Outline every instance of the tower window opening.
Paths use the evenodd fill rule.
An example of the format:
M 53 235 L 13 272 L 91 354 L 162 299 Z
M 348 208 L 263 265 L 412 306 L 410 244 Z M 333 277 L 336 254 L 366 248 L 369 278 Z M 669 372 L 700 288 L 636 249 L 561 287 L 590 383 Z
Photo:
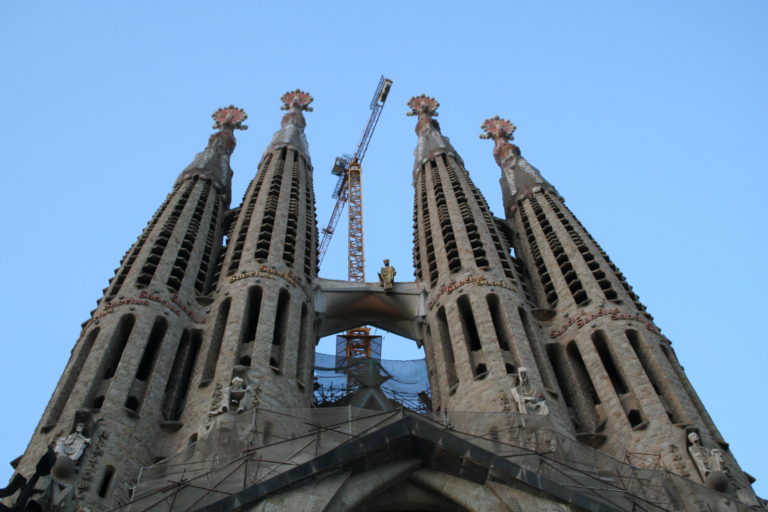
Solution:
M 158 351 L 166 332 L 168 325 L 167 321 L 162 317 L 157 317 L 154 323 L 140 363 L 136 374 L 136 378 L 141 381 L 146 381 L 152 372 Z
M 558 386 L 561 391 L 564 401 L 567 407 L 572 407 L 574 404 L 571 388 L 568 384 L 565 367 L 560 344 L 553 343 L 546 345 L 546 351 L 549 359 L 554 371 L 555 378 L 558 382 Z
M 488 370 L 485 363 L 480 336 L 477 327 L 468 296 L 464 295 L 458 298 L 457 304 L 463 336 L 473 374 L 477 378 L 484 377 Z
M 200 330 L 193 330 L 191 334 L 186 328 L 182 333 L 166 386 L 163 404 L 163 413 L 166 421 L 176 421 L 180 418 L 185 404 L 192 375 L 202 339 L 202 334 Z
M 482 346 L 479 334 L 476 326 L 469 299 L 466 295 L 460 297 L 457 303 L 466 340 L 469 348 L 473 351 L 478 351 L 482 349 Z
M 231 298 L 227 298 L 220 304 L 214 323 L 213 328 L 200 383 L 201 386 L 206 385 L 212 381 L 214 376 L 217 363 L 230 310 Z
M 668 384 L 662 376 L 662 374 L 655 365 L 649 352 L 644 344 L 643 344 L 637 331 L 631 329 L 624 332 L 636 356 L 647 376 L 649 381 L 657 395 L 661 396 L 668 400 L 667 393 Z
M 308 370 L 306 367 L 307 359 L 311 350 L 307 334 L 310 328 L 307 324 L 308 322 L 308 310 L 306 304 L 302 304 L 300 322 L 299 336 L 297 346 L 296 379 L 301 390 L 304 390 L 304 383 L 307 376 Z
M 586 393 L 593 405 L 597 405 L 601 403 L 600 399 L 578 348 L 574 340 L 567 345 L 566 351 L 577 375 L 580 386 Z
M 502 315 L 499 305 L 499 300 L 498 296 L 491 294 L 486 297 L 497 339 L 501 350 L 506 351 L 510 351 L 510 345 L 505 326 L 503 322 Z
M 445 308 L 441 307 L 438 311 L 437 316 L 437 323 L 436 328 L 439 344 L 442 349 L 444 359 L 449 390 L 455 391 L 458 380 L 455 364 L 455 359 L 449 327 L 446 315 Z
M 532 328 L 528 315 L 522 307 L 518 307 L 518 313 L 527 339 L 529 343 L 530 349 L 543 382 L 544 386 L 551 390 L 555 389 L 552 380 L 550 370 L 547 359 L 543 351 L 543 349 L 536 332 Z
M 241 343 L 246 344 L 251 343 L 255 338 L 259 320 L 262 298 L 262 291 L 261 287 L 254 286 L 249 288 L 246 303 L 241 334 Z
M 289 328 L 288 317 L 289 319 L 289 309 L 290 295 L 287 290 L 281 289 L 279 295 L 274 321 L 274 328 L 272 342 L 272 348 L 270 362 L 270 366 L 277 369 L 282 368 L 282 363 L 287 332 Z
M 123 353 L 135 323 L 135 317 L 129 314 L 122 317 L 119 322 L 110 342 L 105 358 L 103 380 L 111 379 L 114 375 L 120 362 Z
M 597 331 L 592 336 L 592 340 L 605 369 L 617 394 L 622 395 L 627 393 L 628 389 L 624 379 L 616 365 L 608 345 L 606 336 L 603 331 Z
M 99 488 L 97 492 L 98 496 L 102 498 L 106 497 L 108 492 L 115 473 L 115 468 L 109 464 L 105 469 L 103 475 Z
M 135 412 L 139 410 L 138 409 L 140 405 L 138 398 L 135 396 L 130 396 L 126 399 L 125 406 L 126 408 L 130 410 Z
M 640 412 L 636 409 L 632 409 L 627 413 L 627 417 L 632 427 L 636 427 L 642 424 L 644 421 Z

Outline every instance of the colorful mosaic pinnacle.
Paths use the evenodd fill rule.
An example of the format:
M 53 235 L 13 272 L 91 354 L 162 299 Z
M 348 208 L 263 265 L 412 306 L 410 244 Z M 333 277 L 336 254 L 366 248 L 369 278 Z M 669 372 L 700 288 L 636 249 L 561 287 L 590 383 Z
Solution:
M 229 105 L 228 107 L 220 108 L 211 115 L 215 122 L 212 128 L 220 130 L 226 128 L 244 130 L 248 129 L 247 125 L 242 124 L 248 117 L 244 110 L 233 105 Z
M 313 98 L 310 94 L 300 90 L 301 89 L 297 89 L 286 93 L 281 97 L 281 101 L 285 104 L 281 108 L 281 110 L 295 110 L 312 112 L 314 109 L 308 106 L 313 102 Z
M 507 141 L 514 140 L 513 134 L 516 129 L 515 125 L 509 121 L 501 118 L 497 115 L 484 121 L 480 128 L 486 133 L 480 135 L 480 139 L 492 139 L 496 141 L 502 140 Z
M 411 116 L 415 116 L 424 114 L 433 117 L 438 116 L 437 110 L 440 105 L 434 98 L 421 94 L 410 99 L 407 104 L 412 110 L 405 115 Z

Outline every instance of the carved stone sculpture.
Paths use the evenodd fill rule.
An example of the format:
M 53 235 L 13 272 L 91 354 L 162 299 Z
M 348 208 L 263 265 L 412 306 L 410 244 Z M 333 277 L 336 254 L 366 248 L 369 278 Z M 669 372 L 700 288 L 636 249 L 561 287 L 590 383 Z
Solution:
M 65 456 L 76 462 L 79 460 L 87 446 L 90 444 L 91 440 L 83 435 L 84 424 L 78 422 L 74 432 L 66 436 L 59 437 L 56 442 L 54 449 L 54 452 L 58 455 Z
M 384 289 L 385 293 L 391 293 L 393 287 L 394 279 L 396 272 L 395 268 L 389 265 L 389 261 L 387 258 L 383 260 L 384 265 L 381 269 L 378 275 L 379 277 L 380 283 Z
M 527 372 L 527 368 L 521 366 L 518 370 L 518 382 L 516 386 L 510 389 L 518 411 L 523 414 L 548 414 L 549 410 L 545 400 L 542 394 L 537 392 L 535 388 L 529 383 Z
M 229 388 L 229 407 L 238 414 L 243 412 L 247 404 L 251 389 L 243 378 L 237 376 L 232 379 Z
M 699 435 L 696 431 L 691 431 L 687 434 L 688 446 L 688 451 L 702 479 L 710 487 L 716 490 L 723 492 L 728 488 L 728 479 L 724 462 L 722 455 L 718 449 L 709 449 L 701 444 Z

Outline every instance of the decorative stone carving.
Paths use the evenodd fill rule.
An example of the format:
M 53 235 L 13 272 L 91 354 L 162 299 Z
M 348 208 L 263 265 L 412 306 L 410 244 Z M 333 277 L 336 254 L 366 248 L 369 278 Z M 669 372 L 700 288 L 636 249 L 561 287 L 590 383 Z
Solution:
M 253 390 L 242 377 L 234 376 L 228 387 L 226 400 L 222 405 L 222 394 L 220 385 L 214 390 L 213 407 L 209 412 L 209 416 L 216 416 L 228 411 L 238 414 L 242 413 L 252 403 Z
M 238 414 L 243 412 L 247 403 L 251 393 L 251 389 L 243 378 L 235 376 L 232 380 L 229 387 L 229 407 Z
M 58 455 L 65 456 L 76 462 L 80 459 L 84 451 L 92 440 L 83 435 L 84 424 L 80 423 L 77 423 L 75 431 L 67 436 L 58 437 L 53 451 Z
M 712 449 L 702 446 L 699 434 L 695 431 L 691 431 L 687 434 L 688 446 L 688 451 L 702 479 L 709 487 L 722 492 L 728 489 L 728 478 L 724 460 L 719 449 Z
M 380 283 L 384 289 L 385 293 L 391 293 L 393 287 L 394 279 L 396 272 L 395 267 L 390 266 L 388 258 L 383 260 L 384 265 L 378 274 Z
M 212 417 L 221 414 L 227 410 L 227 406 L 224 402 L 222 404 L 223 398 L 222 384 L 218 383 L 214 386 L 211 403 L 211 407 L 208 414 Z
M 100 458 L 103 453 L 105 444 L 109 437 L 109 433 L 102 429 L 97 437 L 87 461 L 76 490 L 77 498 L 81 500 L 84 498 L 84 494 L 90 488 L 90 484 L 94 478 L 96 469 L 99 463 Z
M 517 408 L 518 412 L 525 414 L 538 414 L 542 415 L 550 413 L 543 395 L 539 392 L 530 384 L 527 373 L 527 368 L 519 367 L 518 372 L 517 385 L 511 389 L 511 392 Z

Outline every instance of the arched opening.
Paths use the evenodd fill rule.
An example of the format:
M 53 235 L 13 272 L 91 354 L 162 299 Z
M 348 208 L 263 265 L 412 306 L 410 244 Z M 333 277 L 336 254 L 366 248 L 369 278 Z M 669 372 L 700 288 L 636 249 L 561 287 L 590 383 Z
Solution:
M 371 358 L 348 358 L 345 342 L 347 337 L 345 332 L 321 338 L 316 346 L 314 371 L 313 398 L 316 407 L 325 407 L 353 405 L 357 396 L 361 396 L 365 388 L 378 388 L 383 395 L 373 399 L 365 401 L 363 407 L 369 407 L 381 400 L 395 402 L 389 406 L 400 406 L 419 412 L 428 412 L 432 410 L 430 383 L 432 375 L 428 375 L 424 348 L 417 346 L 413 341 L 374 327 L 371 330 Z

